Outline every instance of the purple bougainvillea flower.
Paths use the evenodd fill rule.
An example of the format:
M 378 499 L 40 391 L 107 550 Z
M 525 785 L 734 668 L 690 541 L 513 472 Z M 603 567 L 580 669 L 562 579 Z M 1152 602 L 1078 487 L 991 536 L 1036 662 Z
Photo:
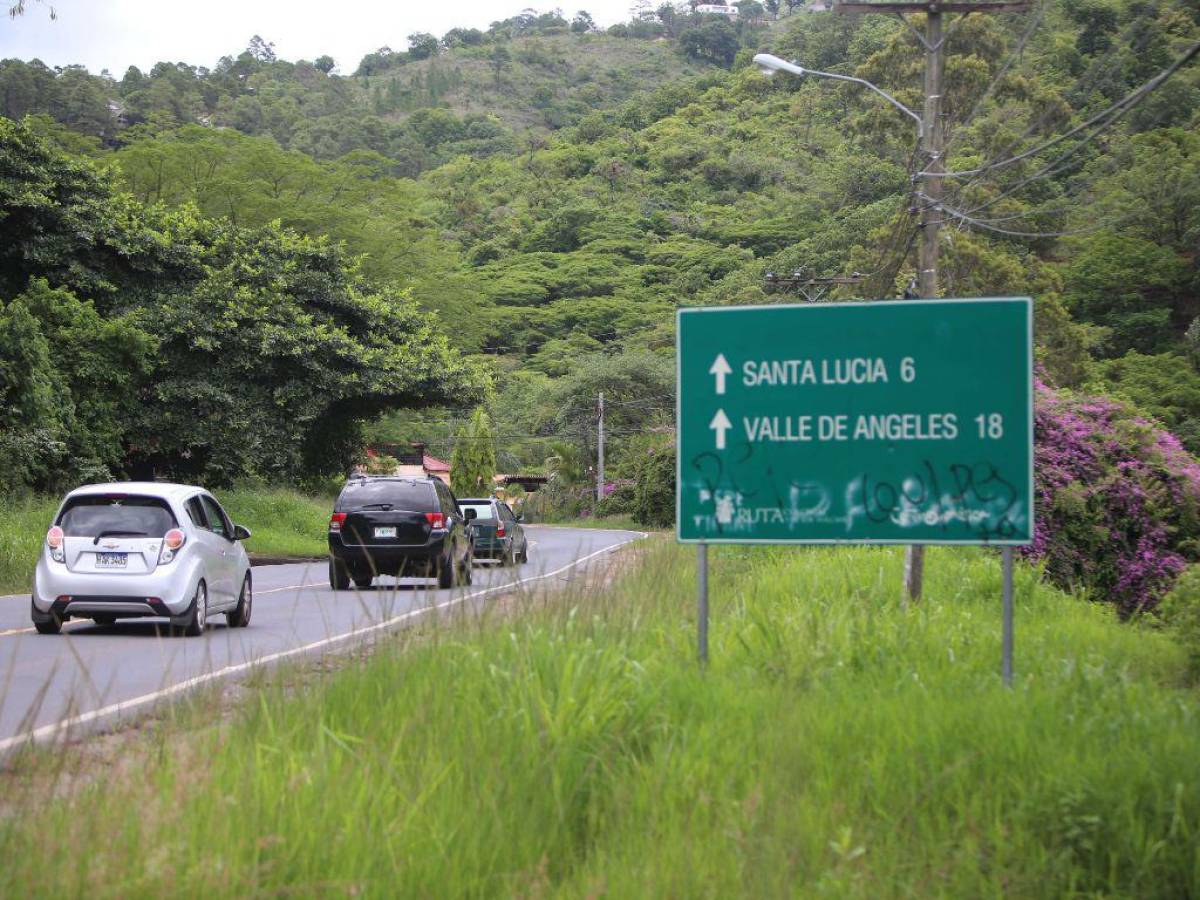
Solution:
M 1113 602 L 1125 616 L 1154 607 L 1200 550 L 1200 463 L 1183 448 L 1178 439 L 1114 400 L 1057 392 L 1039 379 L 1035 381 L 1035 490 L 1037 502 L 1037 525 L 1034 542 L 1023 551 L 1027 557 L 1043 561 L 1048 578 L 1064 587 L 1086 589 L 1095 600 Z

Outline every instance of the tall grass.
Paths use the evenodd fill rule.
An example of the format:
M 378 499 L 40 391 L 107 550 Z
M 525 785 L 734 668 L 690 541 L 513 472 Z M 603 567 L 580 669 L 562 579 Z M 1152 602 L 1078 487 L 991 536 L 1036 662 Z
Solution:
M 313 497 L 284 488 L 254 487 L 218 492 L 217 496 L 232 519 L 250 529 L 253 535 L 245 546 L 252 555 L 273 556 L 324 557 L 327 553 L 327 526 L 334 498 Z
M 250 529 L 254 535 L 245 545 L 252 555 L 276 557 L 306 557 L 323 556 L 327 553 L 326 530 L 332 499 L 310 497 L 285 488 L 254 487 L 215 492 L 232 519 Z M 23 499 L 3 499 L 0 503 L 0 595 L 30 590 L 35 565 L 45 536 L 61 498 L 36 497 Z
M 906 610 L 899 605 L 900 555 L 891 549 L 713 550 L 712 665 L 704 672 L 694 663 L 693 554 L 659 541 L 642 566 L 610 591 L 543 604 L 531 597 L 522 616 L 439 623 L 417 639 L 399 639 L 328 677 L 280 669 L 230 722 L 191 732 L 172 727 L 121 761 L 132 773 L 96 780 L 84 790 L 66 788 L 95 761 L 40 750 L 22 760 L 0 822 L 0 894 L 210 895 L 363 893 L 374 896 L 962 897 L 1193 896 L 1200 894 L 1200 725 L 1180 650 L 1165 636 L 1117 623 L 1107 609 L 1064 596 L 1021 568 L 1017 581 L 1017 682 L 1006 690 L 998 679 L 1000 571 L 995 556 L 973 550 L 931 551 L 925 603 Z M 58 765 L 60 776 L 51 785 L 30 776 Z M 213 708 L 199 699 L 191 714 L 201 721 Z
M 50 526 L 59 501 L 51 498 L 0 498 L 0 581 L 0 594 L 31 590 L 34 566 L 43 541 Z

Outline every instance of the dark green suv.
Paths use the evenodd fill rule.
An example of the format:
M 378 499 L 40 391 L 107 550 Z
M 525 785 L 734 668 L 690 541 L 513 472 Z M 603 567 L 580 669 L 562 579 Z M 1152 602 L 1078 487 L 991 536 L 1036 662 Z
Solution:
M 473 521 L 475 536 L 474 544 L 476 557 L 496 559 L 506 566 L 528 562 L 528 543 L 521 517 L 515 515 L 508 505 L 493 498 L 472 498 L 459 501 L 464 510 L 473 510 L 476 515 Z

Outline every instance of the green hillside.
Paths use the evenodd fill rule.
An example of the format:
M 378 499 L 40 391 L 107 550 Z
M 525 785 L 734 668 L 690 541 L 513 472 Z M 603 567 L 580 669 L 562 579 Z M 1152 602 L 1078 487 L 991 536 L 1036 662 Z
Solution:
M 767 272 L 857 277 L 830 298 L 899 296 L 915 282 L 919 168 L 911 122 L 858 87 L 786 76 L 765 80 L 749 62 L 755 50 L 769 50 L 815 67 L 867 77 L 911 106 L 919 106 L 921 57 L 909 28 L 894 19 L 807 13 L 728 24 L 666 8 L 600 34 L 550 14 L 523 13 L 487 29 L 414 36 L 410 50 L 369 53 L 358 65 L 281 61 L 263 40 L 209 70 L 166 64 L 110 82 L 72 68 L 55 73 L 27 62 L 0 63 L 0 92 L 8 117 L 37 113 L 30 126 L 72 156 L 90 155 L 142 204 L 195 205 L 204 216 L 253 228 L 271 223 L 341 242 L 364 279 L 403 289 L 437 318 L 453 345 L 491 371 L 489 403 L 505 449 L 524 465 L 540 465 L 548 439 L 565 439 L 591 456 L 595 392 L 606 389 L 621 416 L 609 465 L 621 476 L 629 450 L 669 423 L 670 383 L 622 384 L 617 374 L 644 354 L 671 355 L 673 309 L 682 304 L 770 302 L 795 298 L 769 288 Z M 1039 358 L 1044 377 L 1057 385 L 1117 394 L 1173 428 L 1193 450 L 1200 448 L 1200 338 L 1196 241 L 1200 233 L 1200 69 L 1182 64 L 1166 83 L 1125 107 L 1117 102 L 1187 55 L 1200 33 L 1196 12 L 1168 1 L 1085 3 L 1061 0 L 1028 15 L 971 16 L 957 23 L 948 41 L 946 115 L 950 169 L 977 172 L 947 181 L 941 281 L 945 295 L 1032 294 L 1037 300 Z M 396 413 L 374 427 L 380 437 L 451 439 L 466 401 L 426 414 Z M 115 95 L 122 120 L 102 121 L 94 100 Z
M 673 42 L 636 40 L 603 34 L 552 33 L 534 37 L 516 38 L 502 44 L 451 48 L 438 55 L 400 65 L 381 74 L 354 79 L 367 94 L 367 109 L 378 115 L 401 122 L 419 109 L 445 107 L 460 116 L 493 117 L 515 132 L 544 132 L 572 124 L 591 112 L 617 106 L 644 87 L 701 73 L 704 65 L 681 56 Z M 495 46 L 504 46 L 505 52 L 497 55 Z

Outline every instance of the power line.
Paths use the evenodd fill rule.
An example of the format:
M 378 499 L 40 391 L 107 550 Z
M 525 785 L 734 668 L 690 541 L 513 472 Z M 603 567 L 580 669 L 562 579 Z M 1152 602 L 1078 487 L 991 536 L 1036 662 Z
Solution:
M 1147 4 L 1110 45 L 1104 54 L 1090 63 L 1086 71 L 1080 75 L 1072 89 L 1067 93 L 1067 97 L 1083 96 L 1085 100 L 1114 80 L 1121 72 L 1118 51 L 1124 48 L 1125 42 L 1152 12 L 1159 13 L 1157 8 Z M 1031 121 L 1020 135 L 1005 144 L 985 165 L 985 169 L 1044 125 L 1053 113 L 1053 106 L 1047 105 L 1040 115 Z M 1148 27 L 1139 37 L 1136 43 L 1131 43 L 1127 49 L 1138 53 L 1150 39 L 1152 32 Z M 978 176 L 973 176 L 958 188 L 959 197 L 978 180 Z M 1095 73 L 1113 59 L 1116 63 L 1105 77 L 1101 78 Z M 1181 0 L 1174 0 L 1161 14 L 1169 12 L 1180 5 Z
M 1023 53 L 1026 44 L 1038 27 L 1050 4 L 1050 0 L 1042 0 L 1034 16 L 1003 64 L 968 114 L 960 123 L 956 123 L 957 130 L 950 138 L 944 150 L 944 155 L 948 155 L 959 135 L 965 132 L 965 128 L 976 116 L 1013 64 Z
M 1200 41 L 1198 41 L 1170 66 L 1123 98 L 1074 128 L 1038 146 L 1027 150 L 1001 161 L 978 168 L 954 172 L 936 173 L 920 172 L 920 176 L 939 174 L 946 178 L 958 178 L 981 175 L 997 169 L 1004 168 L 1042 152 L 1087 129 L 1111 115 L 1113 120 L 1103 124 L 1094 134 L 1088 136 L 1078 145 L 1063 156 L 1072 154 L 1085 145 L 1101 131 L 1115 123 L 1126 112 L 1147 95 L 1167 81 L 1178 69 L 1190 62 L 1200 51 Z
M 1106 229 L 1134 217 L 1137 213 L 1131 213 L 1112 221 L 1097 223 L 1083 228 L 1051 232 L 1030 232 L 1007 229 L 991 224 L 988 220 L 978 219 L 968 213 L 956 210 L 940 202 L 935 208 L 954 218 L 972 226 L 1003 235 L 1032 239 L 1055 238 L 1088 234 Z

